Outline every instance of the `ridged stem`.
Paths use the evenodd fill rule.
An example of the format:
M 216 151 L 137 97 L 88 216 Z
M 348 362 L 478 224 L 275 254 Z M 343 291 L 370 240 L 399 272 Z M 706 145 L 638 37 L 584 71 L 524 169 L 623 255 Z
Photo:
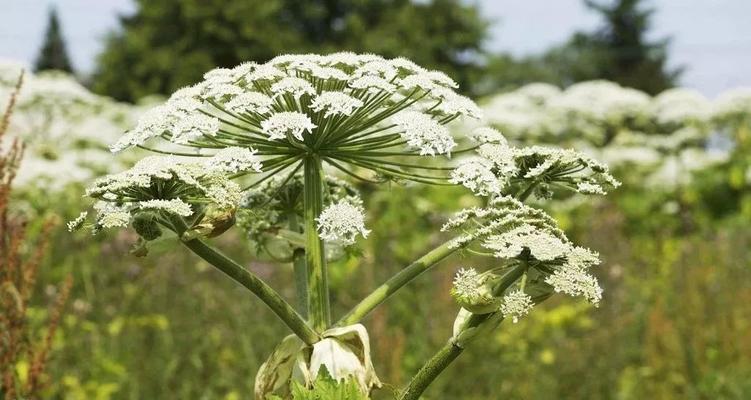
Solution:
M 304 159 L 304 228 L 306 240 L 305 256 L 308 279 L 308 318 L 315 330 L 321 332 L 328 328 L 331 323 L 328 286 L 324 244 L 319 235 L 316 218 L 321 214 L 323 206 L 323 174 L 321 160 L 317 155 L 310 154 Z

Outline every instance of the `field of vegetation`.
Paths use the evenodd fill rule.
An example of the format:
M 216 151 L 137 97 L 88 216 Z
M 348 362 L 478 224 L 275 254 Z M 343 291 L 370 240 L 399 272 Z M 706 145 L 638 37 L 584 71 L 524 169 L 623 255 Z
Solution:
M 466 346 L 464 354 L 431 383 L 423 399 L 746 399 L 751 397 L 751 115 L 751 88 L 735 88 L 712 98 L 673 84 L 630 87 L 633 80 L 597 75 L 571 82 L 530 82 L 545 75 L 533 75 L 526 84 L 497 85 L 468 93 L 478 104 L 445 115 L 483 113 L 483 120 L 444 121 L 456 141 L 484 124 L 498 130 L 508 142 L 537 156 L 550 148 L 569 148 L 608 165 L 610 174 L 623 184 L 611 187 L 588 180 L 573 183 L 540 178 L 544 184 L 529 186 L 528 204 L 551 215 L 572 242 L 598 252 L 602 264 L 590 270 L 604 291 L 596 304 L 560 295 L 554 296 Z M 72 233 L 67 230 L 94 201 L 83 196 L 97 178 L 125 170 L 152 153 L 144 146 L 112 155 L 110 148 L 147 121 L 150 110 L 163 104 L 188 75 L 146 89 L 139 77 L 106 95 L 95 93 L 62 71 L 23 72 L 20 63 L 0 62 L 0 106 L 6 112 L 0 131 L 0 202 L 2 238 L 0 260 L 0 396 L 63 399 L 248 399 L 257 390 L 256 373 L 289 330 L 264 303 L 202 259 L 181 247 L 181 239 L 170 233 L 148 239 L 142 230 L 83 229 Z M 431 186 L 398 168 L 379 169 L 354 157 L 352 168 L 326 170 L 337 179 L 349 179 L 351 186 L 329 182 L 330 187 L 358 192 L 367 215 L 355 248 L 345 248 L 327 265 L 332 319 L 337 321 L 373 289 L 452 236 L 442 228 L 459 210 L 491 204 L 490 198 L 477 197 L 479 180 L 455 175 Z M 370 356 L 383 386 L 372 393 L 375 399 L 393 398 L 450 337 L 460 306 L 450 293 L 460 267 L 497 268 L 499 261 L 471 250 L 454 252 L 428 272 L 416 278 L 362 320 L 370 338 Z M 301 313 L 308 307 L 300 295 L 295 254 L 284 253 L 297 238 L 284 237 L 274 225 L 285 217 L 267 201 L 248 196 L 249 217 L 238 214 L 234 228 L 221 233 L 216 219 L 202 237 L 272 287 Z M 463 152 L 428 164 L 459 168 L 467 158 Z M 454 65 L 444 69 L 461 83 L 473 82 L 469 71 Z M 112 49 L 101 64 L 121 62 Z M 111 76 L 98 80 L 98 90 L 114 84 Z M 399 153 L 393 162 L 410 163 L 409 154 Z M 101 229 L 102 219 L 84 225 Z M 269 182 L 288 177 L 286 169 Z M 346 171 L 369 178 L 354 180 Z

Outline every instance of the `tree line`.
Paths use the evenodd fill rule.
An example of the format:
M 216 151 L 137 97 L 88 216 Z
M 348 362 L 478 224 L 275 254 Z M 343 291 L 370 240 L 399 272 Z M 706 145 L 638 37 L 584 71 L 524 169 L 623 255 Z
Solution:
M 160 1 L 136 0 L 137 12 L 119 17 L 119 28 L 108 35 L 103 52 L 98 56 L 96 69 L 87 82 L 94 91 L 125 101 L 133 101 L 150 94 L 168 94 L 179 88 L 199 81 L 204 72 L 216 67 L 230 67 L 249 60 L 262 62 L 282 53 L 350 51 L 375 53 L 388 57 L 403 56 L 423 65 L 445 71 L 458 81 L 465 92 L 472 95 L 481 95 L 533 82 L 546 82 L 564 86 L 583 80 L 606 79 L 653 94 L 675 85 L 682 70 L 667 67 L 669 38 L 654 40 L 648 38 L 655 10 L 644 0 L 584 0 L 587 7 L 600 16 L 600 25 L 596 30 L 575 32 L 567 41 L 535 56 L 521 57 L 489 52 L 486 48 L 491 23 L 476 5 L 458 0 L 316 0 L 303 2 L 294 0 L 164 0 Z M 50 12 L 45 40 L 36 63 L 36 70 L 56 69 L 71 72 L 72 68 L 55 9 Z

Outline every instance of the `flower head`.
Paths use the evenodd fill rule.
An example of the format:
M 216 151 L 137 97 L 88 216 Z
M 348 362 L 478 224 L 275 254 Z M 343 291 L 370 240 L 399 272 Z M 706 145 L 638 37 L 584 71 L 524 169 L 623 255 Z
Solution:
M 324 117 L 328 117 L 334 115 L 342 115 L 349 116 L 357 109 L 363 106 L 364 103 L 360 100 L 342 92 L 328 91 L 320 94 L 311 102 L 311 109 L 316 112 L 325 111 Z
M 419 149 L 421 155 L 451 154 L 449 153 L 456 145 L 447 128 L 436 121 L 432 117 L 427 114 L 415 111 L 406 111 L 397 115 L 393 118 L 393 122 L 402 130 L 401 135 L 409 146 Z
M 461 307 L 477 314 L 484 314 L 497 311 L 501 300 L 493 295 L 493 286 L 497 281 L 496 276 L 491 273 L 480 274 L 473 268 L 462 268 L 456 273 L 451 291 L 451 294 Z
M 288 134 L 293 136 L 300 141 L 304 141 L 303 132 L 311 133 L 316 127 L 312 122 L 310 118 L 305 114 L 297 112 L 283 112 L 274 114 L 260 124 L 263 130 L 271 140 L 285 139 Z
M 354 205 L 347 201 L 340 201 L 340 202 L 329 205 L 321 214 L 317 219 L 319 232 L 321 237 L 326 240 L 338 241 L 346 245 L 354 244 L 357 234 L 367 237 L 370 231 L 365 228 L 364 218 L 364 211 L 361 205 Z
M 533 307 L 533 302 L 531 297 L 522 290 L 516 290 L 503 296 L 503 301 L 500 307 L 501 312 L 504 317 L 512 317 L 513 323 L 517 323 L 520 317 L 528 314 Z

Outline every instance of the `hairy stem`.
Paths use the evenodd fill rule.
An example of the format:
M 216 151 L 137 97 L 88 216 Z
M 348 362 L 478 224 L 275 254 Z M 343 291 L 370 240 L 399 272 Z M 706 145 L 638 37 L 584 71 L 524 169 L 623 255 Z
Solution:
M 447 241 L 418 259 L 392 277 L 373 291 L 361 301 L 336 324 L 341 326 L 350 325 L 358 322 L 365 316 L 402 287 L 439 262 L 461 248 L 456 246 L 451 246 L 452 241 Z
M 321 160 L 315 155 L 308 155 L 304 161 L 304 228 L 306 240 L 306 247 L 305 251 L 308 280 L 308 316 L 314 328 L 319 332 L 328 328 L 331 323 L 328 286 L 324 244 L 318 233 L 316 218 L 321 214 L 323 206 L 323 180 Z

